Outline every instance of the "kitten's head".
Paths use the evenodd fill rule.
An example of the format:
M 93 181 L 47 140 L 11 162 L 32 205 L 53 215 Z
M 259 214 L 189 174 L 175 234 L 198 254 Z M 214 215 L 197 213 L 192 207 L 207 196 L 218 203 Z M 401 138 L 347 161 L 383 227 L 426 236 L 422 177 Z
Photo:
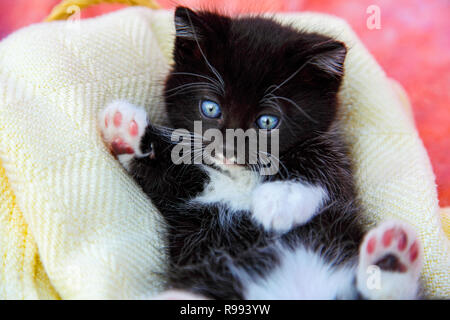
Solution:
M 201 121 L 203 131 L 213 128 L 221 130 L 225 138 L 225 129 L 265 129 L 270 137 L 271 131 L 279 129 L 279 153 L 281 154 L 305 140 L 310 139 L 328 130 L 336 117 L 337 105 L 337 94 L 341 81 L 346 50 L 343 44 L 325 36 L 297 31 L 291 27 L 283 26 L 270 19 L 258 17 L 231 18 L 210 12 L 195 12 L 183 7 L 178 7 L 175 12 L 176 38 L 174 52 L 174 67 L 167 80 L 165 94 L 168 113 L 173 126 L 194 132 L 194 121 Z

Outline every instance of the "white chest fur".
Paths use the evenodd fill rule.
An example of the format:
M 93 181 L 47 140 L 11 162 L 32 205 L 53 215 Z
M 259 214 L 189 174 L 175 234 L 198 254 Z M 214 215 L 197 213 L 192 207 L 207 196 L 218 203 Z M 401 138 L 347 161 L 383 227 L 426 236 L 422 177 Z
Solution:
M 261 184 L 261 179 L 259 175 L 255 173 L 240 167 L 230 167 L 226 172 L 222 172 L 206 167 L 206 169 L 209 173 L 210 181 L 203 191 L 194 201 L 206 204 L 220 203 L 232 211 L 241 211 L 239 210 L 251 211 L 252 195 L 254 189 Z
M 250 211 L 253 219 L 267 230 L 282 232 L 289 231 L 292 227 L 306 223 L 316 214 L 327 199 L 327 193 L 323 188 L 298 181 L 287 181 L 263 182 L 260 176 L 256 173 L 245 169 L 241 167 L 227 166 L 225 171 L 219 171 L 206 167 L 210 177 L 210 181 L 201 194 L 192 201 L 204 204 L 219 204 L 225 209 L 220 213 L 225 219 L 234 213 L 240 211 Z

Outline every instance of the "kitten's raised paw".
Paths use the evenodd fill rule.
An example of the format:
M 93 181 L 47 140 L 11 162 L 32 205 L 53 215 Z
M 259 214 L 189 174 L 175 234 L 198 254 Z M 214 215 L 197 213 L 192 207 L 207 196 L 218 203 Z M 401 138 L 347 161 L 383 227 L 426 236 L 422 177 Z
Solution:
M 358 271 L 358 287 L 362 293 L 369 298 L 378 299 L 412 299 L 416 297 L 419 285 L 419 278 L 422 265 L 422 252 L 421 247 L 414 230 L 403 222 L 397 221 L 388 221 L 368 232 L 360 248 L 360 253 Z
M 309 221 L 317 212 L 327 197 L 325 190 L 322 187 L 306 185 L 299 182 L 285 181 L 272 182 L 264 183 L 255 189 L 252 196 L 252 217 L 263 226 L 265 230 L 269 231 L 286 232 L 295 226 L 303 224 Z
M 100 112 L 99 123 L 102 135 L 105 142 L 112 151 L 124 165 L 134 157 L 141 157 L 148 156 L 150 153 L 143 153 L 140 147 L 142 137 L 148 124 L 147 116 L 145 110 L 135 106 L 125 101 L 114 101 L 108 105 L 105 109 Z

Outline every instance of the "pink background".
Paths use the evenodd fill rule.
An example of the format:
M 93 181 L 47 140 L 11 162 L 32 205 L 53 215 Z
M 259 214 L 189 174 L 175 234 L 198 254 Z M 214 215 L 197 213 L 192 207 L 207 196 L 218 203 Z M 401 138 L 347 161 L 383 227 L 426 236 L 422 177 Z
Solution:
M 408 93 L 412 103 L 415 119 L 421 136 L 430 156 L 437 179 L 438 189 L 441 206 L 450 206 L 450 162 L 447 157 L 450 156 L 450 0 L 322 0 L 261 0 L 257 1 L 243 0 L 185 0 L 177 2 L 170 0 L 157 1 L 165 8 L 171 8 L 178 4 L 183 4 L 195 8 L 219 8 L 229 13 L 280 11 L 315 11 L 333 14 L 346 19 L 385 70 L 388 75 L 401 83 Z M 19 28 L 43 20 L 60 0 L 0 0 L 0 39 Z M 366 23 L 368 16 L 366 9 L 371 5 L 377 5 L 381 11 L 381 30 L 368 30 Z M 86 18 L 123 7 L 119 5 L 101 5 L 82 11 L 82 17 Z

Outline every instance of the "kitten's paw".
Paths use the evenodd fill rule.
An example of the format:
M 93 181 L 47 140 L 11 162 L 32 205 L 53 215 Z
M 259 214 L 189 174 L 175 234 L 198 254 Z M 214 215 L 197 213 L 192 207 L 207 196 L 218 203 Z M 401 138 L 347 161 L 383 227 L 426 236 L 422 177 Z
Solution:
M 149 156 L 151 153 L 143 153 L 140 146 L 142 137 L 148 124 L 146 112 L 144 109 L 137 107 L 125 101 L 114 101 L 108 105 L 105 109 L 101 111 L 99 118 L 99 124 L 103 138 L 107 145 L 124 165 L 134 157 L 140 157 Z
M 419 287 L 419 278 L 422 266 L 422 250 L 416 234 L 413 229 L 403 222 L 397 221 L 388 221 L 368 232 L 360 248 L 359 264 L 358 269 L 358 289 L 367 297 L 373 299 L 413 299 L 417 296 L 417 292 Z
M 326 200 L 327 196 L 326 191 L 320 187 L 303 184 L 299 182 L 283 181 L 272 182 L 264 183 L 256 188 L 253 192 L 252 197 L 252 216 L 258 222 L 268 231 L 287 232 L 295 226 L 303 224 L 307 222 L 317 213 L 321 206 Z

